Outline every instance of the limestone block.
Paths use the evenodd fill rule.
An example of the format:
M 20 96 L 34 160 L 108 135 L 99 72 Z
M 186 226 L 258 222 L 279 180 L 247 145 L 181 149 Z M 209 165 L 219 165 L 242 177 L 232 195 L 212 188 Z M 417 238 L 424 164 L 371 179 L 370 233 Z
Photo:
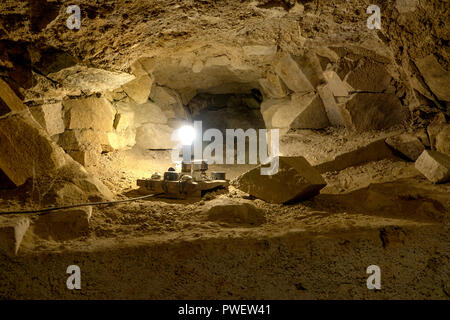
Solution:
M 16 186 L 22 185 L 29 178 L 42 176 L 50 173 L 66 164 L 66 160 L 64 151 L 54 143 L 27 110 L 27 112 L 14 114 L 13 113 L 0 117 L 0 168 Z
M 244 53 L 245 55 L 250 56 L 266 56 L 271 57 L 275 56 L 275 55 L 277 51 L 277 46 L 270 46 L 256 45 L 253 45 L 249 46 L 245 46 L 243 47 Z
M 353 89 L 352 87 L 340 79 L 336 72 L 332 71 L 324 71 L 323 74 L 328 84 L 329 89 L 330 89 L 335 97 L 344 97 L 348 96 Z
M 64 117 L 66 129 L 90 129 L 107 132 L 112 130 L 116 112 L 114 108 L 107 99 L 93 96 L 86 98 L 65 100 L 63 103 L 64 109 Z
M 305 129 L 320 129 L 329 126 L 329 122 L 323 103 L 318 94 L 312 93 L 302 95 L 300 94 L 293 94 L 292 99 L 292 104 L 299 106 L 299 111 L 297 115 L 294 119 L 289 126 L 290 128 Z
M 54 104 L 45 104 L 40 106 L 32 107 L 31 106 L 30 110 L 33 116 L 37 122 L 48 132 L 49 136 L 53 136 L 61 133 L 65 130 L 64 123 L 62 113 L 62 103 L 56 103 Z
M 392 78 L 386 68 L 384 64 L 376 62 L 372 60 L 363 59 L 359 61 L 359 62 L 356 68 L 352 69 L 345 79 L 350 86 L 356 90 L 366 91 L 375 93 L 378 92 L 382 92 L 390 87 L 390 83 Z
M 168 118 L 159 105 L 151 102 L 147 102 L 147 103 L 139 105 L 134 105 L 132 108 L 134 112 L 134 121 L 136 126 L 148 123 L 167 124 Z
M 153 79 L 148 75 L 143 75 L 123 85 L 122 88 L 128 96 L 138 104 L 142 104 L 147 102 L 151 92 L 153 84 Z
M 434 183 L 444 183 L 450 180 L 450 157 L 437 151 L 433 151 L 425 150 L 416 161 L 415 166 L 427 179 Z
M 309 81 L 303 73 L 296 62 L 292 58 L 289 54 L 285 54 L 278 62 L 275 67 L 275 71 L 277 74 L 283 81 L 289 89 L 295 92 L 306 92 L 313 91 L 314 89 Z
M 261 175 L 260 167 L 251 170 L 236 178 L 234 185 L 239 189 L 253 196 L 272 203 L 287 203 L 309 199 L 319 193 L 321 189 L 325 187 L 326 183 L 320 174 L 309 164 L 305 158 L 301 157 L 279 157 L 279 169 L 277 173 L 273 175 Z
M 89 230 L 89 223 L 92 213 L 92 206 L 84 207 L 55 211 L 54 211 L 39 217 L 35 223 L 35 233 L 42 238 L 52 240 L 70 240 L 87 234 Z
M 395 136 L 388 137 L 385 142 L 394 150 L 401 155 L 415 162 L 417 159 L 425 149 L 424 145 L 420 142 L 418 138 L 409 134 L 403 134 Z
M 357 131 L 385 129 L 401 123 L 404 119 L 405 114 L 404 114 L 401 102 L 395 94 L 391 93 L 357 93 L 352 95 L 351 99 L 345 103 L 344 110 L 345 108 L 347 116 L 345 117 L 346 121 L 346 127 Z

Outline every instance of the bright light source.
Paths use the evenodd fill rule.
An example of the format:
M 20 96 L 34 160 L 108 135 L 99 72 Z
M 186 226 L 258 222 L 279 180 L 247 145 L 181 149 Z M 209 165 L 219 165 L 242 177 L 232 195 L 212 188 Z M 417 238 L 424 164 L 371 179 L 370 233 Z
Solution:
M 193 127 L 191 126 L 186 125 L 178 129 L 178 134 L 177 132 L 178 138 L 182 145 L 191 145 L 195 137 L 195 131 Z

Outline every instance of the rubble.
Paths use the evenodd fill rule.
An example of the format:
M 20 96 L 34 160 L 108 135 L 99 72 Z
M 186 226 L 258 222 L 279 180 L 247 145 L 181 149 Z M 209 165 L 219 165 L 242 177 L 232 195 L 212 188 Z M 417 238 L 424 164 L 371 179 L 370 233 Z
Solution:
M 305 200 L 313 197 L 319 193 L 321 189 L 326 186 L 326 182 L 316 170 L 308 163 L 304 157 L 279 157 L 279 169 L 277 173 L 273 175 L 261 175 L 260 167 L 251 170 L 236 178 L 234 182 L 235 187 L 253 196 L 272 203 L 287 203 Z
M 427 179 L 434 183 L 444 183 L 450 181 L 450 157 L 437 151 L 433 151 L 425 150 L 420 156 L 417 160 L 415 164 L 416 169 L 420 171 Z

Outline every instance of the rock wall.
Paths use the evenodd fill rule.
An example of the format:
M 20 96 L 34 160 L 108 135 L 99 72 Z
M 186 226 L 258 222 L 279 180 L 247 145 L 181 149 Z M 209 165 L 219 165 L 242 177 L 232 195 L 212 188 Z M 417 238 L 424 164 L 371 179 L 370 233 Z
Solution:
M 67 28 L 69 1 L 34 1 L 33 5 L 7 0 L 0 3 L 0 76 L 30 109 L 34 117 L 54 140 L 77 161 L 85 165 L 93 165 L 102 152 L 138 147 L 146 149 L 171 149 L 170 135 L 175 127 L 192 118 L 187 105 L 197 94 L 248 94 L 256 89 L 262 92 L 263 100 L 260 109 L 266 128 L 279 128 L 282 134 L 292 129 L 319 129 L 331 126 L 341 126 L 357 132 L 409 124 L 440 140 L 433 148 L 445 149 L 446 126 L 441 126 L 438 132 L 426 129 L 436 116 L 445 124 L 449 115 L 448 28 L 449 3 L 440 1 L 394 0 L 375 2 L 382 10 L 381 30 L 366 27 L 368 1 L 345 0 L 257 1 L 151 1 L 130 3 L 124 0 L 110 0 L 106 2 L 80 0 L 81 26 L 79 30 Z M 0 100 L 0 113 L 10 112 L 20 103 L 8 100 L 9 93 L 4 91 Z

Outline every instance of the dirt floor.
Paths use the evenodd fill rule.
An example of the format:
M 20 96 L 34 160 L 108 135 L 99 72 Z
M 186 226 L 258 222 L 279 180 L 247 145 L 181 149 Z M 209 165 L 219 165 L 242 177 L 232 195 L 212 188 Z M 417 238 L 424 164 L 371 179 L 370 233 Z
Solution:
M 76 299 L 103 298 L 127 299 L 131 298 L 154 299 L 214 299 L 219 298 L 244 299 L 448 299 L 450 295 L 449 238 L 450 184 L 435 185 L 427 181 L 414 167 L 414 163 L 393 159 L 382 159 L 339 171 L 323 173 L 327 186 L 313 199 L 290 205 L 275 205 L 253 198 L 231 186 L 226 190 L 210 193 L 199 199 L 178 200 L 154 198 L 110 206 L 94 207 L 88 232 L 82 237 L 65 241 L 40 238 L 32 226 L 25 236 L 17 257 L 0 259 L 0 298 Z M 98 166 L 89 168 L 122 199 L 143 194 L 136 188 L 136 178 L 148 177 L 155 171 L 165 171 L 170 163 L 170 151 L 125 152 L 104 154 Z M 264 210 L 265 222 L 251 225 L 241 222 L 211 221 L 203 208 L 215 198 L 230 198 L 237 201 L 251 200 L 258 208 Z M 385 131 L 377 135 L 359 136 L 356 142 L 350 134 L 341 134 L 338 141 L 336 132 L 305 132 L 298 133 L 294 142 L 312 150 L 323 150 L 332 143 L 337 147 L 325 153 L 315 152 L 316 164 L 326 160 L 352 145 L 387 136 Z M 82 271 L 82 290 L 67 291 L 65 269 L 72 264 L 79 265 Z M 382 273 L 382 290 L 368 290 L 366 268 L 373 264 L 380 266 Z M 212 166 L 210 170 L 226 170 L 228 179 L 232 179 L 253 166 L 248 165 L 234 166 Z M 22 207 L 20 203 L 11 198 L 1 202 L 1 210 Z

